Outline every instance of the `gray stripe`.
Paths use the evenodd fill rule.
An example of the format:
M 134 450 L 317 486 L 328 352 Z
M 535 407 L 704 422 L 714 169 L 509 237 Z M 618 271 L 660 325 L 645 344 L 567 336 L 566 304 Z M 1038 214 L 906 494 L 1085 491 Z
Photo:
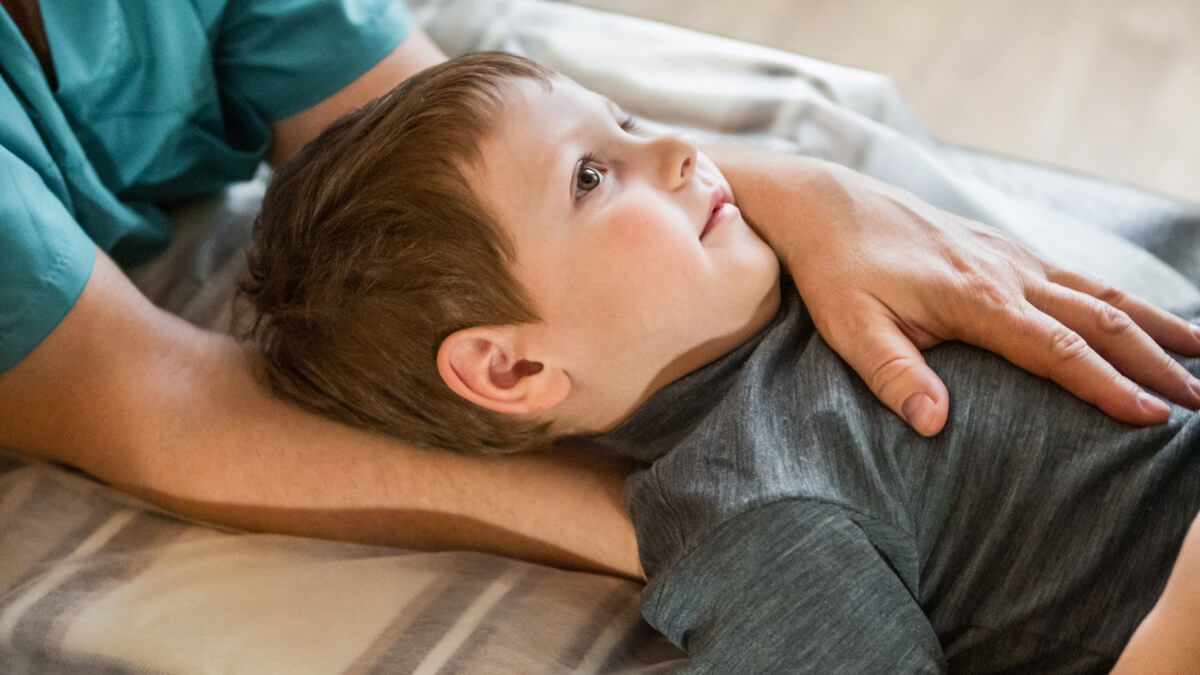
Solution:
M 538 588 L 546 578 L 547 573 L 545 569 L 540 567 L 531 567 L 523 573 L 521 579 L 507 592 L 501 598 L 480 622 L 464 645 L 440 671 L 438 675 L 447 675 L 484 672 L 483 669 L 495 655 L 494 651 L 480 654 L 480 650 L 491 644 L 489 639 L 496 631 L 496 625 L 524 625 L 529 630 L 536 630 L 536 623 L 530 619 L 520 601 Z M 480 657 L 480 663 L 475 662 L 476 656 Z
M 19 509 L 0 530 L 0 574 L 5 592 L 0 598 L 0 614 L 20 596 L 19 589 L 30 583 L 50 567 L 76 549 L 87 537 L 116 513 L 119 508 L 107 503 L 100 505 L 70 499 L 57 485 L 43 480 Z
M 569 644 L 562 651 L 558 660 L 566 666 L 577 668 L 601 635 L 619 615 L 624 610 L 629 606 L 631 590 L 628 585 L 623 584 L 619 587 L 611 590 L 589 615 L 589 619 L 576 633 Z
M 169 675 L 161 671 L 157 671 L 139 667 L 120 660 L 98 655 L 89 655 L 85 657 L 69 655 L 56 650 L 30 649 L 28 644 L 15 649 L 0 644 L 0 663 L 4 675 Z
M 446 578 L 425 591 L 404 610 L 398 620 L 408 622 L 408 626 L 379 658 L 365 671 L 375 675 L 388 675 L 412 672 L 458 618 L 494 580 L 511 568 L 514 562 L 486 555 L 456 552 L 443 555 L 447 569 L 441 571 Z M 356 664 L 354 671 L 358 672 L 360 665 Z M 388 633 L 393 634 L 393 627 L 389 627 Z
M 397 612 L 391 623 L 384 628 L 368 648 L 364 650 L 351 666 L 345 671 L 343 675 L 367 675 L 374 672 L 380 672 L 380 665 L 389 661 L 391 651 L 396 650 L 417 620 L 435 609 L 435 605 L 449 592 L 451 586 L 461 583 L 459 579 L 443 574 L 430 573 L 436 577 L 402 607 L 397 608 Z
M 13 638 L 15 644 L 41 644 L 45 648 L 58 649 L 70 625 L 71 618 L 96 598 L 137 575 L 157 558 L 158 552 L 153 549 L 179 537 L 189 526 L 154 513 L 139 513 L 115 535 L 90 557 L 89 562 L 29 609 L 15 627 Z

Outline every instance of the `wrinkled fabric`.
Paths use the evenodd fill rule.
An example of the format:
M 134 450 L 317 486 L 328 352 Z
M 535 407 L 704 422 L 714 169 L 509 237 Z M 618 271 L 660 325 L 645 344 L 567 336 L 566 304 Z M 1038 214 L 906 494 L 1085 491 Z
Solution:
M 253 175 L 270 143 L 270 122 L 320 102 L 382 59 L 406 36 L 411 21 L 404 4 L 387 0 L 300 1 L 292 0 L 207 0 L 184 3 L 99 0 L 80 3 L 40 2 L 59 87 L 52 92 L 40 65 L 7 12 L 0 12 L 0 256 L 0 371 L 9 368 L 42 340 L 66 314 L 88 278 L 97 246 L 128 267 L 161 253 L 172 235 L 170 222 L 158 206 L 212 192 Z
M 786 286 L 784 308 L 771 326 L 734 352 L 664 388 L 599 442 L 651 465 L 628 480 L 627 499 L 648 581 L 642 608 L 649 623 L 690 654 L 690 672 L 876 673 L 1107 672 L 1162 590 L 1185 532 L 1200 507 L 1200 414 L 1175 406 L 1168 424 L 1139 429 L 1115 421 L 1046 380 L 1026 373 L 993 354 L 957 343 L 926 351 L 926 359 L 952 392 L 948 425 L 935 439 L 922 438 L 877 400 L 858 375 L 821 341 L 792 286 Z M 1200 375 L 1200 360 L 1191 360 L 1189 370 Z

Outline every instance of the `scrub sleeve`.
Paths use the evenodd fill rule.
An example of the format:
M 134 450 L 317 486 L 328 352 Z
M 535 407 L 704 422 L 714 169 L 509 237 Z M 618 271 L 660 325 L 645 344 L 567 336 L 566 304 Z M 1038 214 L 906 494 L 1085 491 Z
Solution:
M 139 0 L 91 0 L 79 3 L 40 3 L 59 87 L 52 92 L 33 53 L 8 14 L 0 9 L 0 372 L 12 366 L 49 334 L 71 307 L 89 277 L 97 246 L 127 267 L 159 254 L 170 238 L 170 225 L 158 205 L 205 194 L 252 176 L 270 144 L 270 123 L 324 100 L 384 58 L 406 37 L 412 20 L 403 4 L 392 0 L 193 0 L 189 2 L 143 2 Z

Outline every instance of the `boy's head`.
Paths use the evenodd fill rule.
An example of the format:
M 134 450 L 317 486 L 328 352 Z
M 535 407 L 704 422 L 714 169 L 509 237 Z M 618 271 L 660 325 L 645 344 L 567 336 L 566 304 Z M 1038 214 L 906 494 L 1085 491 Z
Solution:
M 260 315 L 251 332 L 261 340 L 270 380 L 278 392 L 315 411 L 423 444 L 470 452 L 507 452 L 539 448 L 558 435 L 601 431 L 616 424 L 659 387 L 728 351 L 768 321 L 778 305 L 778 263 L 770 250 L 745 223 L 719 170 L 690 140 L 672 135 L 653 138 L 636 132 L 613 103 L 523 58 L 496 52 L 463 56 L 419 74 L 387 95 L 335 124 L 277 174 L 265 198 L 246 288 Z

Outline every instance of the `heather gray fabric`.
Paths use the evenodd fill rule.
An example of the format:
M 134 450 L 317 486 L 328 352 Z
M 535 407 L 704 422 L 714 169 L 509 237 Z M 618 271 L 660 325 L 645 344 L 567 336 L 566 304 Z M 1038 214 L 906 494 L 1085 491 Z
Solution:
M 649 622 L 690 653 L 693 672 L 740 673 L 1026 672 L 1047 673 L 1106 672 L 1165 583 L 1183 534 L 1200 506 L 1200 415 L 1177 407 L 1167 425 L 1139 430 L 1114 421 L 1054 386 L 980 350 L 950 344 L 928 352 L 928 360 L 953 392 L 950 421 L 937 439 L 922 439 L 876 401 L 860 380 L 820 339 L 791 287 L 774 324 L 730 354 L 661 390 L 602 441 L 651 465 L 631 478 L 626 489 L 649 582 L 643 594 L 643 613 Z

